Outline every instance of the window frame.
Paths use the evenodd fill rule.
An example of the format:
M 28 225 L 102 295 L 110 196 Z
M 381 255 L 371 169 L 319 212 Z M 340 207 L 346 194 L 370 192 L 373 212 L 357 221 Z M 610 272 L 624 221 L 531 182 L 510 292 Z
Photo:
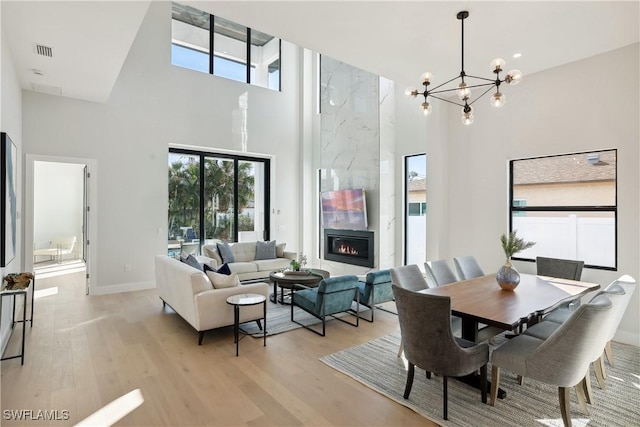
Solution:
M 603 148 L 603 149 L 580 152 L 568 153 L 515 159 L 509 160 L 509 213 L 508 217 L 509 223 L 509 232 L 513 232 L 513 222 L 514 216 L 524 216 L 528 212 L 594 212 L 598 213 L 607 212 L 612 212 L 614 220 L 614 266 L 604 266 L 585 263 L 584 268 L 612 271 L 617 271 L 618 263 L 618 161 L 618 150 L 615 148 Z M 579 156 L 586 156 L 590 154 L 606 152 L 607 151 L 614 151 L 616 156 L 615 175 L 615 205 L 593 205 L 571 206 L 567 205 L 557 206 L 514 206 L 514 201 L 519 201 L 522 199 L 514 199 L 514 166 L 518 161 L 522 161 L 558 157 Z M 529 262 L 535 262 L 535 259 L 520 257 L 516 255 L 511 258 L 515 260 Z

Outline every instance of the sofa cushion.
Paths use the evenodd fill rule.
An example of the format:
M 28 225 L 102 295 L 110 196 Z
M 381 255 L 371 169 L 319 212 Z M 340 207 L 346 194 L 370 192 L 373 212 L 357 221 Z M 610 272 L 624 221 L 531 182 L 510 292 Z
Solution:
M 180 260 L 188 265 L 201 271 L 203 271 L 203 267 L 197 260 L 194 255 L 189 254 L 186 258 L 181 257 Z
M 227 275 L 231 275 L 232 273 L 228 264 L 226 263 L 225 263 L 216 270 L 217 273 Z
M 222 258 L 221 258 L 217 248 L 217 245 L 213 244 L 214 245 L 204 245 L 202 249 L 203 249 L 203 255 L 204 255 L 217 261 L 218 265 L 224 264 L 223 263 Z
M 237 274 L 226 275 L 210 271 L 206 273 L 215 289 L 219 289 L 232 287 L 239 286 L 240 282 L 238 278 Z
M 259 271 L 255 262 L 236 262 L 229 265 L 229 267 L 232 273 L 242 274 L 245 273 L 251 273 Z
M 285 249 L 286 243 L 278 243 L 280 244 L 276 244 L 276 257 L 279 258 L 283 258 L 285 257 L 284 252 L 285 254 Z
M 256 254 L 256 242 L 255 241 L 251 242 L 237 242 L 230 245 L 232 249 L 234 257 L 236 262 L 246 262 L 255 260 Z
M 230 245 L 226 242 L 220 242 L 222 243 L 217 243 L 217 248 L 220 255 L 224 263 L 232 263 L 236 261 L 234 253 Z
M 276 240 L 270 241 L 256 241 L 256 251 L 255 260 L 261 260 L 276 259 Z
M 257 260 L 253 262 L 257 267 L 257 271 L 270 271 L 289 267 L 290 263 L 290 260 L 283 258 L 275 258 L 277 259 L 263 260 Z

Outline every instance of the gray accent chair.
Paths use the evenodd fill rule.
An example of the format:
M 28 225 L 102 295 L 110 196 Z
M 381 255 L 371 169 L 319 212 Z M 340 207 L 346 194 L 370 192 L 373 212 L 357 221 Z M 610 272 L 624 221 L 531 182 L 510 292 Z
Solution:
M 353 275 L 347 275 L 322 279 L 316 288 L 309 288 L 302 285 L 296 285 L 292 286 L 291 298 L 291 321 L 321 336 L 325 336 L 325 331 L 326 317 L 329 316 L 348 324 L 357 327 L 359 326 L 359 294 L 357 286 L 358 282 L 357 276 Z M 322 321 L 322 332 L 318 331 L 298 321 L 294 320 L 294 310 L 296 306 L 316 317 Z M 352 304 L 355 299 L 356 305 L 355 315 L 356 319 L 355 323 L 349 322 L 334 315 L 343 312 L 352 312 Z
M 426 261 L 424 264 L 427 282 L 430 288 L 432 288 L 459 281 L 457 277 L 444 258 L 439 260 Z
M 579 394 L 581 387 L 577 387 L 583 380 L 595 353 L 603 349 L 609 329 L 602 327 L 612 315 L 613 302 L 605 295 L 598 295 L 592 301 L 577 308 L 566 321 L 544 340 L 527 334 L 518 335 L 492 352 L 491 404 L 495 406 L 500 378 L 500 370 L 505 369 L 518 375 L 558 387 L 559 403 L 564 425 L 571 426 L 570 405 L 570 389 L 574 387 Z
M 584 264 L 584 261 L 562 259 L 542 257 L 536 257 L 536 264 L 537 274 L 539 275 L 572 280 L 580 280 Z
M 441 376 L 443 383 L 443 418 L 448 421 L 448 377 L 459 377 L 468 375 L 480 370 L 481 399 L 483 403 L 487 403 L 487 365 L 489 358 L 489 347 L 487 343 L 476 344 L 454 336 L 450 326 L 451 308 L 450 297 L 423 294 L 410 291 L 394 285 L 392 287 L 396 302 L 401 332 L 401 337 L 405 347 L 405 356 L 408 363 L 407 380 L 403 398 L 408 399 L 411 391 L 416 366 L 426 371 L 427 379 L 431 379 L 431 373 Z
M 374 318 L 375 305 L 386 302 L 393 301 L 393 293 L 391 288 L 392 282 L 390 272 L 390 270 L 381 270 L 370 272 L 366 275 L 364 282 L 359 281 L 357 285 L 359 293 L 359 302 L 360 304 L 370 308 L 371 314 L 369 319 L 361 316 L 362 320 L 373 322 Z
M 454 257 L 454 263 L 458 276 L 462 280 L 467 280 L 483 276 L 485 275 L 485 273 L 477 261 L 474 256 L 464 256 L 462 257 Z

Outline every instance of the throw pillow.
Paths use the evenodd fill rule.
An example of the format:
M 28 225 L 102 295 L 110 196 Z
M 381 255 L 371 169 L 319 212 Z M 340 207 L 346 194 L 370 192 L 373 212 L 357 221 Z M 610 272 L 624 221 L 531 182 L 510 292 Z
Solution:
M 221 258 L 217 249 L 217 244 L 212 244 L 214 245 L 207 245 L 203 246 L 204 255 L 217 261 L 218 265 L 222 264 L 222 258 Z
M 209 271 L 217 272 L 217 270 L 213 268 L 209 265 L 205 263 L 204 265 L 203 263 L 203 270 L 206 274 L 207 271 Z
M 216 270 L 217 273 L 225 275 L 231 275 L 232 273 L 229 266 L 225 263 Z
M 276 245 L 276 257 L 279 258 L 283 258 L 285 257 L 284 254 L 286 243 L 280 243 Z
M 203 271 L 203 267 L 197 260 L 194 256 L 190 254 L 185 258 L 181 258 L 181 261 L 201 271 Z
M 218 251 L 224 263 L 230 263 L 235 262 L 235 260 L 233 252 L 230 246 L 227 242 L 223 242 L 221 243 L 217 243 L 217 245 Z
M 270 241 L 256 241 L 256 251 L 255 260 L 259 260 L 276 259 L 276 240 Z
M 215 289 L 219 289 L 232 287 L 239 286 L 240 284 L 237 274 L 227 275 L 220 274 L 212 271 L 207 271 L 206 273 Z

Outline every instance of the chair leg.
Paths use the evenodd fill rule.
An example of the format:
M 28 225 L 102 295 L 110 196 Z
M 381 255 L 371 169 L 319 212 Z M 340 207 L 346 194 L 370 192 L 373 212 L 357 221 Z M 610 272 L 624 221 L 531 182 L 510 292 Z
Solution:
M 585 380 L 583 380 L 575 386 L 575 388 L 578 400 L 579 403 L 581 408 L 585 414 L 589 415 L 586 396 L 585 395 L 585 390 L 583 386 L 583 381 Z
M 491 406 L 495 406 L 496 401 L 498 392 L 500 375 L 500 368 L 494 365 L 492 366 L 491 385 Z
M 256 322 L 259 329 L 262 330 L 262 326 L 261 321 L 260 319 L 257 319 Z
M 199 331 L 198 345 L 201 345 L 204 337 L 205 333 L 204 331 Z
M 408 400 L 412 387 L 412 385 L 414 376 L 415 368 L 414 364 L 409 362 L 408 365 L 407 377 L 405 391 L 403 397 Z
M 403 353 L 403 343 L 401 339 L 398 352 L 397 357 L 401 357 Z
M 606 388 L 605 377 L 603 362 L 603 358 L 601 356 L 599 359 L 594 362 L 594 368 L 596 376 L 597 381 L 600 388 L 604 390 Z
M 443 376 L 443 418 L 444 420 L 448 420 L 448 378 L 447 376 Z
M 590 373 L 588 370 L 587 373 L 583 379 L 583 385 L 582 385 L 585 392 L 586 403 L 593 404 L 593 394 L 590 379 Z
M 426 371 L 426 377 L 427 379 L 431 379 L 431 373 L 430 371 Z
M 609 363 L 611 367 L 615 367 L 614 360 L 612 352 L 611 341 L 608 341 L 604 349 L 607 360 Z
M 481 385 L 481 399 L 482 403 L 486 404 L 487 402 L 487 366 L 485 363 L 480 369 L 481 379 L 480 377 Z
M 559 401 L 563 422 L 565 427 L 571 427 L 572 423 L 570 411 L 570 388 L 566 387 L 558 387 L 559 397 Z
M 517 376 L 518 385 L 522 386 L 524 383 L 524 377 L 520 375 Z

